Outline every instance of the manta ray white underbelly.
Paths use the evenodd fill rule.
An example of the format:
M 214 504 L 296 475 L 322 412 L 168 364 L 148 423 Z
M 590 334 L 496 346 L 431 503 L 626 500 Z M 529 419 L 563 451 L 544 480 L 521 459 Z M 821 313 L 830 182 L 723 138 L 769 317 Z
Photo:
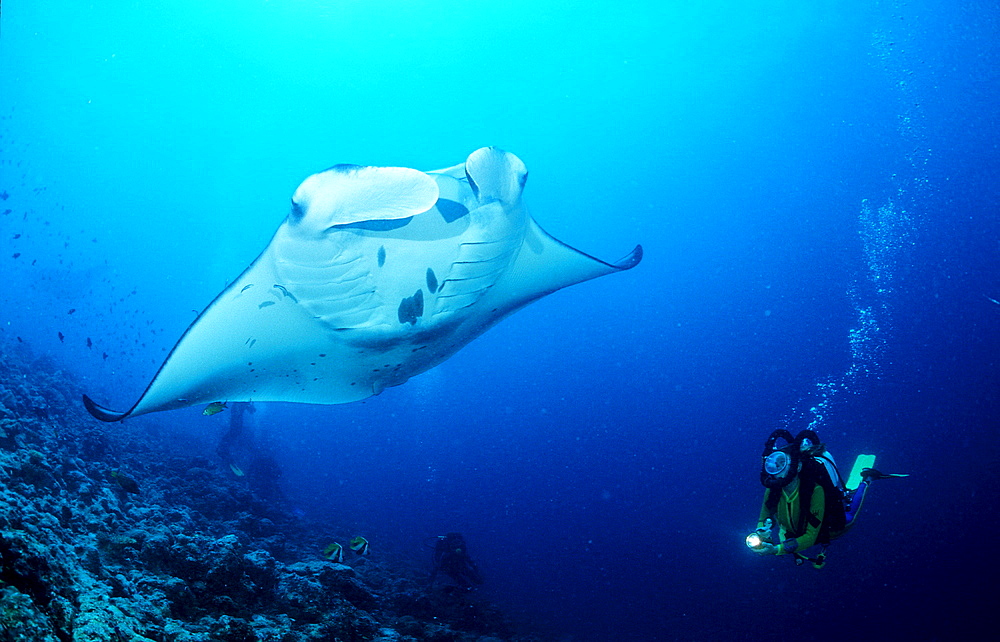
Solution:
M 84 396 L 84 403 L 93 416 L 104 421 L 216 401 L 279 401 L 332 404 L 362 400 L 441 363 L 494 324 L 530 302 L 569 285 L 636 266 L 643 255 L 640 245 L 618 263 L 607 263 L 577 251 L 546 234 L 527 213 L 521 198 L 528 171 L 517 157 L 494 147 L 474 151 L 462 165 L 427 173 L 407 168 L 338 165 L 306 179 L 293 195 L 292 210 L 262 254 L 200 314 L 176 344 L 138 401 L 124 413 L 107 409 Z

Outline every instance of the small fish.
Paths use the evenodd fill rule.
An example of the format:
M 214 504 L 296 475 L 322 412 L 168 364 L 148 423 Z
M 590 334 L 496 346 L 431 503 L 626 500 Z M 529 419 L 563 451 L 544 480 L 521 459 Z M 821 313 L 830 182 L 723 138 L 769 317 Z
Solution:
M 13 239 L 18 239 L 22 236 L 21 235 L 19 232 L 18 234 L 14 234 Z
M 16 259 L 20 257 L 21 255 L 21 253 L 17 252 L 19 253 L 14 253 L 12 256 L 13 259 Z
M 68 310 L 67 314 L 70 315 L 74 314 L 76 311 L 76 309 L 74 308 Z
M 108 355 L 105 351 L 103 354 L 102 352 L 102 359 L 106 361 L 108 357 Z
M 343 563 L 343 548 L 339 543 L 333 542 L 324 549 L 323 553 L 326 558 L 336 563 Z
M 58 332 L 58 337 L 61 343 L 62 342 L 63 342 L 65 338 L 65 337 L 62 332 Z
M 226 402 L 212 402 L 204 409 L 202 414 L 208 416 L 214 415 L 221 412 L 227 408 Z
M 235 476 L 239 477 L 243 477 L 244 473 L 241 468 L 234 464 L 230 463 L 229 465 L 230 469 Z
M 87 337 L 86 342 L 86 344 L 88 348 L 92 348 L 93 343 L 92 342 L 91 338 Z
M 109 474 L 121 488 L 128 493 L 135 494 L 139 494 L 140 490 L 137 482 L 133 479 L 117 471 L 113 471 Z
M 350 548 L 356 553 L 361 556 L 369 555 L 369 543 L 367 539 L 361 536 L 355 536 L 350 542 Z

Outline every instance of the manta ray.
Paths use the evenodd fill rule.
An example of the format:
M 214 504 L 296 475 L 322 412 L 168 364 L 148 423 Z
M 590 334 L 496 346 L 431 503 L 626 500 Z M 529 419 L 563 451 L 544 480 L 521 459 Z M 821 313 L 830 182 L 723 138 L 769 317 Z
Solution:
M 210 303 L 181 336 L 139 399 L 126 411 L 109 410 L 84 395 L 83 402 L 94 418 L 110 422 L 144 414 L 218 401 L 277 401 L 335 405 L 365 399 L 438 365 L 502 319 L 535 300 L 567 286 L 637 266 L 643 254 L 639 245 L 617 263 L 606 263 L 570 247 L 544 232 L 529 214 L 521 199 L 528 173 L 519 157 L 496 148 L 481 148 L 455 167 L 427 172 L 409 168 L 338 165 L 306 178 L 293 194 L 291 210 L 261 255 Z

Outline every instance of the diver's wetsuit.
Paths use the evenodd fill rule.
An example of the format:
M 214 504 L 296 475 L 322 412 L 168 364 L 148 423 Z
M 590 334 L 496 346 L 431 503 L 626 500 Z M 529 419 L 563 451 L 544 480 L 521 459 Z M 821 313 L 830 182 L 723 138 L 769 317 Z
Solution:
M 780 489 L 766 489 L 757 528 L 763 530 L 765 520 L 772 517 L 779 524 L 781 543 L 775 546 L 775 555 L 790 554 L 816 545 L 825 515 L 825 490 L 820 484 L 816 483 L 811 496 L 808 516 L 803 514 L 799 492 L 801 480 Z M 830 540 L 838 538 L 849 529 L 860 510 L 868 485 L 867 480 L 862 482 L 852 496 L 850 506 L 846 513 L 846 524 L 844 528 L 830 533 Z M 768 508 L 771 493 L 780 493 L 774 515 Z

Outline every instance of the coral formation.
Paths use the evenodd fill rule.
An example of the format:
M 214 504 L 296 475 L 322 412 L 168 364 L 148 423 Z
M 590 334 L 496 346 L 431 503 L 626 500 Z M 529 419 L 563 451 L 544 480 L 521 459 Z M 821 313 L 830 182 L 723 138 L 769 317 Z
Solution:
M 539 640 L 537 635 L 517 634 L 499 610 L 466 594 L 431 590 L 414 571 L 369 557 L 359 558 L 355 567 L 324 560 L 318 537 L 336 527 L 310 523 L 254 490 L 206 457 L 180 456 L 150 439 L 134 436 L 126 428 L 97 426 L 78 409 L 78 385 L 46 359 L 31 360 L 26 353 L 0 349 L 0 642 L 231 642 L 408 641 L 489 642 Z

